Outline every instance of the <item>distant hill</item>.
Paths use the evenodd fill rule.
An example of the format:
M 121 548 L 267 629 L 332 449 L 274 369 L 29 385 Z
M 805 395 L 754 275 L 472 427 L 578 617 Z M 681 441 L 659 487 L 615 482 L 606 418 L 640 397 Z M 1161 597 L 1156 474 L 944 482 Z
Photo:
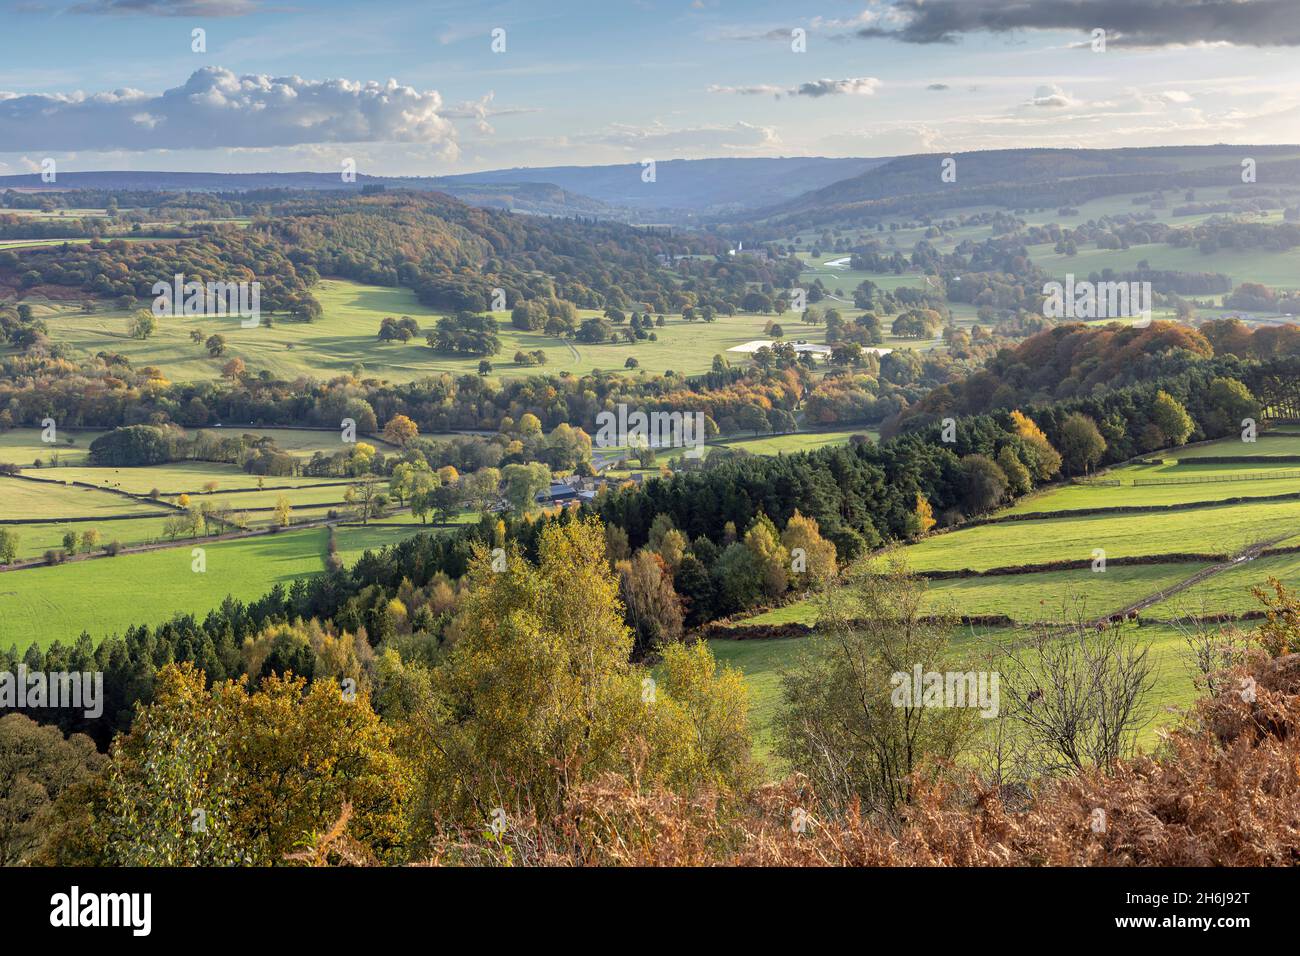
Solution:
M 218 192 L 275 189 L 359 190 L 368 185 L 444 192 L 473 205 L 544 215 L 585 216 L 626 221 L 683 223 L 697 217 L 721 218 L 790 199 L 862 173 L 889 159 L 803 158 L 735 158 L 659 161 L 654 183 L 643 182 L 641 164 L 516 168 L 440 177 L 396 177 L 357 175 L 355 183 L 343 183 L 338 173 L 232 173 L 120 171 L 60 172 L 57 186 L 44 185 L 37 174 L 0 177 L 0 189 L 108 189 Z
M 743 218 L 788 229 L 817 227 L 838 221 L 885 216 L 934 214 L 957 208 L 991 204 L 1016 208 L 1065 206 L 1105 196 L 1161 189 L 1240 184 L 1241 160 L 1247 156 L 1257 161 L 1257 182 L 1300 186 L 1300 146 L 1219 146 L 1095 150 L 1077 149 L 1022 149 L 904 156 L 888 160 L 856 175 L 755 210 Z M 955 181 L 945 181 L 941 175 L 943 160 L 955 159 Z
M 643 182 L 641 163 L 599 166 L 571 166 L 506 169 L 442 177 L 441 182 L 456 184 L 551 183 L 566 190 L 609 204 L 648 213 L 658 211 L 678 220 L 684 211 L 700 216 L 716 216 L 773 204 L 863 173 L 889 161 L 888 159 L 806 157 L 802 158 L 735 158 L 657 161 L 654 182 Z
M 88 172 L 61 172 L 55 185 L 42 183 L 38 174 L 0 176 L 0 190 L 9 188 L 22 190 L 89 189 L 178 192 L 242 192 L 271 189 L 324 190 L 342 192 L 358 192 L 368 186 L 443 192 L 472 205 L 540 215 L 578 216 L 623 220 L 632 218 L 631 210 L 614 207 L 600 201 L 572 193 L 547 182 L 456 183 L 434 177 L 390 177 L 358 175 L 355 183 L 344 183 L 338 173 L 291 172 L 287 173 L 231 173 L 152 171 L 92 171 Z

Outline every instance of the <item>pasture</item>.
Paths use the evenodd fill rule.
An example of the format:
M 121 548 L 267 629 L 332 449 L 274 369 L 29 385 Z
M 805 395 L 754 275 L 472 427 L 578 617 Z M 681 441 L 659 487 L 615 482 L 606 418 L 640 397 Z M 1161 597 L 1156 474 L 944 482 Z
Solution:
M 991 568 L 1074 560 L 1092 560 L 1094 549 L 1103 549 L 1107 558 L 1186 553 L 1230 555 L 1256 543 L 1276 538 L 1300 519 L 1300 501 L 1286 500 L 1149 514 L 1099 515 L 1017 521 L 983 525 L 931 536 L 904 550 L 909 563 L 916 571 L 970 569 L 980 571 Z
M 780 776 L 781 760 L 773 752 L 773 722 L 781 703 L 781 672 L 793 666 L 800 654 L 811 648 L 808 637 L 746 640 L 710 639 L 709 647 L 720 664 L 733 666 L 743 673 L 750 697 L 750 718 L 754 739 L 754 753 L 770 777 Z M 1170 626 L 1138 626 L 1123 624 L 1129 637 L 1147 647 L 1153 670 L 1153 688 L 1147 704 L 1152 718 L 1139 735 L 1139 746 L 1147 750 L 1157 745 L 1159 728 L 1173 718 L 1172 709 L 1189 707 L 1196 695 L 1183 629 Z M 951 659 L 953 668 L 986 667 L 991 653 L 996 661 L 999 648 L 1012 647 L 1030 635 L 1023 629 L 980 629 L 966 628 L 953 633 Z
M 1097 618 L 1118 612 L 1151 594 L 1161 592 L 1189 578 L 1208 565 L 1203 563 L 1168 563 L 1162 564 L 1109 566 L 1103 573 L 1087 569 L 930 580 L 926 587 L 925 606 L 928 612 L 961 616 L 1006 615 L 1019 624 L 1044 623 Z M 805 599 L 745 620 L 745 625 L 773 625 L 793 622 L 812 625 L 817 617 L 816 603 Z
M 144 502 L 94 489 L 80 488 L 52 481 L 29 481 L 13 477 L 0 477 L 0 519 L 36 521 L 84 516 L 91 517 L 137 514 L 166 514 L 168 510 L 160 505 Z
M 340 279 L 324 279 L 312 290 L 324 310 L 320 319 L 309 323 L 273 316 L 271 327 L 243 328 L 236 317 L 193 316 L 163 318 L 149 340 L 132 339 L 127 332 L 128 311 L 112 308 L 86 313 L 75 303 L 30 300 L 55 341 L 67 344 L 81 358 L 107 349 L 127 356 L 135 366 L 156 366 L 170 382 L 204 381 L 219 378 L 224 364 L 237 355 L 252 374 L 267 371 L 284 380 L 305 377 L 318 380 L 354 373 L 400 383 L 441 374 L 477 374 L 480 357 L 442 355 L 429 348 L 422 335 L 407 342 L 380 343 L 376 337 L 383 317 L 411 316 L 427 333 L 443 314 L 419 304 L 412 290 L 365 285 Z M 499 324 L 500 353 L 489 357 L 493 377 L 506 378 L 564 371 L 582 375 L 597 369 L 621 372 L 630 356 L 648 373 L 698 374 L 710 369 L 714 354 L 725 354 L 729 347 L 763 337 L 767 322 L 781 323 L 787 338 L 823 343 L 824 327 L 802 325 L 797 314 L 720 316 L 714 323 L 686 322 L 678 315 L 665 316 L 665 327 L 653 329 L 658 341 L 591 344 L 513 329 L 507 312 L 493 313 Z M 191 341 L 191 332 L 219 333 L 227 340 L 226 353 L 213 358 L 201 342 Z M 542 350 L 548 359 L 544 366 L 516 365 L 514 353 Z M 580 321 L 600 314 L 593 310 L 579 310 Z
M 0 643 L 17 645 L 23 651 L 32 641 L 43 647 L 55 641 L 73 642 L 84 629 L 96 642 L 133 624 L 158 624 L 177 613 L 205 614 L 229 595 L 245 601 L 262 596 L 277 583 L 288 585 L 294 578 L 323 571 L 327 531 L 323 527 L 203 545 L 207 571 L 194 572 L 190 546 L 0 573 Z
M 38 460 L 42 466 L 84 464 L 88 453 L 89 445 L 105 431 L 98 430 L 69 430 L 56 427 L 54 436 L 56 441 L 47 443 L 41 440 L 42 430 L 33 428 L 0 431 L 0 461 L 15 464 L 25 468 L 34 466 Z
M 847 444 L 853 435 L 866 435 L 874 441 L 878 440 L 878 432 L 866 426 L 828 431 L 805 431 L 753 438 L 747 438 L 711 442 L 706 448 L 706 454 L 718 448 L 741 450 L 756 455 L 788 454 L 813 450 L 830 445 Z

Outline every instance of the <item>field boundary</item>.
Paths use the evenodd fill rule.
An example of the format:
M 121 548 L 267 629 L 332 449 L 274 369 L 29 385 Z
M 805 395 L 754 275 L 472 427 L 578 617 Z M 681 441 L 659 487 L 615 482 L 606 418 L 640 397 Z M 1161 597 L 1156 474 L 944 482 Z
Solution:
M 943 570 L 913 569 L 916 576 L 936 580 L 947 580 L 980 577 L 1012 576 L 1087 569 L 1093 565 L 1093 558 L 1075 559 L 1026 565 L 993 567 L 982 571 L 968 568 Z M 1213 563 L 1225 561 L 1231 556 L 1223 553 L 1170 553 L 1151 555 L 1136 555 L 1107 558 L 1106 563 L 1107 567 L 1189 563 Z M 1289 534 L 1280 540 L 1293 536 Z
M 1230 498 L 1166 504 L 1109 506 L 1036 512 L 1024 512 L 968 521 L 960 527 L 966 528 L 1020 521 L 1056 519 L 1113 514 L 1157 513 L 1254 503 L 1300 499 L 1300 492 L 1287 492 L 1273 495 L 1245 496 Z M 1300 479 L 1300 472 L 1296 472 L 1295 476 Z
M 301 530 L 308 530 L 335 526 L 344 527 L 397 527 L 430 528 L 435 526 L 397 523 L 360 522 L 355 519 L 323 518 L 309 520 L 285 527 L 277 526 L 241 530 L 179 540 L 159 541 L 121 547 L 116 553 L 109 553 L 101 549 L 90 553 L 68 555 L 56 564 L 52 564 L 43 557 L 0 566 L 0 573 L 44 567 L 51 567 L 83 561 L 119 557 L 125 555 L 187 547 L 191 547 L 261 536 L 292 533 Z

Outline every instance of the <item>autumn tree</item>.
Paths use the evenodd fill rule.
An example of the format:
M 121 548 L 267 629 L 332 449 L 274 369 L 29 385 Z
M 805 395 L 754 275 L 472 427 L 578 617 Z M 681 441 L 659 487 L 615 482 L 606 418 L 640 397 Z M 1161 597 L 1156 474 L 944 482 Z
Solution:
M 778 597 L 788 589 L 791 566 L 789 553 L 782 543 L 774 525 L 766 515 L 759 513 L 746 531 L 743 543 L 754 559 L 764 593 L 770 598 Z
M 140 309 L 133 314 L 128 324 L 128 332 L 131 338 L 146 340 L 153 334 L 157 326 L 157 319 L 149 309 Z
M 633 656 L 639 658 L 663 645 L 681 640 L 684 615 L 680 599 L 674 589 L 672 576 L 660 555 L 643 548 L 629 560 L 620 561 L 617 566 L 619 577 L 619 593 L 626 609 L 626 619 L 632 628 L 634 636 Z
M 1096 463 L 1100 461 L 1106 450 L 1106 443 L 1093 419 L 1081 413 L 1075 412 L 1065 418 L 1060 427 L 1060 438 L 1061 452 L 1066 468 L 1070 473 L 1077 474 L 1089 471 Z
M 16 531 L 5 528 L 0 528 L 0 564 L 10 565 L 15 561 L 20 538 Z
M 915 501 L 915 508 L 913 513 L 916 520 L 916 534 L 924 535 L 935 526 L 937 522 L 933 515 L 933 510 L 928 500 L 918 492 Z
M 697 786 L 737 780 L 741 769 L 735 746 L 704 751 L 697 735 L 703 721 L 719 727 L 722 718 L 697 710 L 705 697 L 726 698 L 725 710 L 735 717 L 741 708 L 734 677 L 701 678 L 703 687 L 683 673 L 679 686 L 695 687 L 683 702 L 676 700 L 643 669 L 629 661 L 634 637 L 624 621 L 618 582 L 605 557 L 605 535 L 600 521 L 593 519 L 548 524 L 541 533 L 535 566 L 512 549 L 505 571 L 494 570 L 491 551 L 480 548 L 467 575 L 463 596 L 451 628 L 455 638 L 445 664 L 433 670 L 428 694 L 414 693 L 406 725 L 414 766 L 419 767 L 418 797 L 412 816 L 419 832 L 429 833 L 439 816 L 483 826 L 492 822 L 494 808 L 502 808 L 508 819 L 521 805 L 549 820 L 574 786 L 610 772 L 630 776 L 634 763 L 640 780 L 661 780 L 685 791 Z
M 331 681 L 305 682 L 302 678 L 271 676 L 254 691 L 232 681 L 207 690 L 203 673 L 188 663 L 168 665 L 157 672 L 154 701 L 137 714 L 129 733 L 117 738 L 101 784 L 89 802 L 90 813 L 60 837 L 101 865 L 280 865 L 304 840 L 332 825 L 345 804 L 352 806 L 351 833 L 381 859 L 397 856 L 402 844 L 407 775 L 392 748 L 390 731 L 380 722 L 364 692 L 350 693 Z
M 1010 413 L 1016 436 L 1020 439 L 1019 446 L 1020 457 L 1035 479 L 1040 482 L 1048 480 L 1059 472 L 1061 465 L 1061 456 L 1048 440 L 1046 436 L 1033 420 L 1016 409 Z
M 1184 445 L 1195 429 L 1195 423 L 1182 403 L 1163 390 L 1159 390 L 1153 403 L 1151 411 L 1151 422 L 1159 431 L 1166 446 Z
M 835 545 L 821 536 L 819 525 L 814 518 L 802 515 L 796 508 L 781 536 L 781 543 L 790 556 L 793 585 L 800 589 L 823 586 L 834 578 L 838 570 Z
M 1002 447 L 996 458 L 996 463 L 1007 477 L 1009 491 L 1012 496 L 1021 496 L 1032 489 L 1032 477 L 1028 468 L 1023 464 L 1012 445 L 1008 444 Z
M 536 461 L 525 464 L 508 464 L 501 472 L 504 484 L 503 497 L 513 510 L 520 513 L 526 513 L 537 509 L 536 495 L 548 489 L 551 479 L 550 468 Z
M 953 621 L 924 606 L 924 586 L 895 558 L 878 568 L 857 568 L 846 587 L 826 590 L 815 599 L 818 611 L 817 626 L 790 670 L 781 676 L 781 701 L 774 725 L 777 751 L 793 769 L 808 776 L 820 800 L 842 810 L 859 800 L 863 810 L 891 813 L 907 802 L 918 779 L 933 779 L 965 751 L 973 738 L 977 721 L 974 708 L 925 707 L 918 694 L 900 703 L 895 694 L 900 673 L 910 680 L 918 665 L 922 672 L 944 671 Z
M 63 794 L 88 782 L 104 761 L 89 737 L 77 733 L 65 739 L 58 728 L 37 723 L 22 714 L 10 713 L 0 718 L 0 867 L 18 866 L 30 862 L 46 840 L 55 819 L 55 804 Z
M 404 414 L 397 414 L 392 417 L 384 427 L 383 436 L 387 441 L 400 447 L 405 447 L 407 443 L 418 436 L 419 432 L 418 427 L 414 421 Z

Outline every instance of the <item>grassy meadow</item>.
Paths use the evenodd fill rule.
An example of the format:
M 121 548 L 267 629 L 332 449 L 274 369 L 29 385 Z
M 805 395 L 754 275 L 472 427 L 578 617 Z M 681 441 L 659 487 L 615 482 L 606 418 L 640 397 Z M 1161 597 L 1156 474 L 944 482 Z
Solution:
M 31 300 L 37 314 L 47 323 L 52 340 L 69 345 L 77 356 L 86 357 L 107 349 L 127 356 L 135 366 L 156 366 L 168 381 L 185 382 L 218 379 L 223 365 L 237 355 L 252 373 L 267 371 L 288 381 L 302 376 L 319 380 L 350 373 L 359 367 L 364 375 L 401 383 L 447 372 L 454 375 L 477 373 L 480 358 L 440 355 L 429 348 L 422 335 L 406 343 L 380 343 L 376 337 L 383 317 L 411 316 L 427 333 L 443 314 L 420 304 L 411 290 L 367 285 L 339 279 L 324 279 L 312 290 L 324 310 L 320 319 L 309 324 L 272 316 L 273 326 L 245 329 L 236 317 L 174 317 L 161 319 L 154 334 L 145 341 L 127 335 L 128 310 L 102 309 L 86 314 L 77 303 Z M 596 370 L 621 371 L 631 356 L 649 373 L 698 374 L 709 370 L 714 354 L 725 354 L 732 363 L 744 360 L 727 349 L 763 337 L 767 322 L 782 324 L 787 339 L 823 343 L 825 327 L 803 325 L 793 311 L 780 316 L 739 314 L 712 322 L 684 322 L 679 315 L 665 316 L 665 327 L 653 329 L 659 341 L 592 345 L 513 329 L 507 312 L 497 312 L 501 352 L 490 358 L 494 377 L 505 378 L 563 371 L 581 375 Z M 213 358 L 201 342 L 191 341 L 191 332 L 219 333 L 227 339 L 226 354 Z M 542 350 L 548 359 L 544 367 L 515 365 L 515 352 Z M 579 310 L 580 320 L 601 314 L 592 310 Z

